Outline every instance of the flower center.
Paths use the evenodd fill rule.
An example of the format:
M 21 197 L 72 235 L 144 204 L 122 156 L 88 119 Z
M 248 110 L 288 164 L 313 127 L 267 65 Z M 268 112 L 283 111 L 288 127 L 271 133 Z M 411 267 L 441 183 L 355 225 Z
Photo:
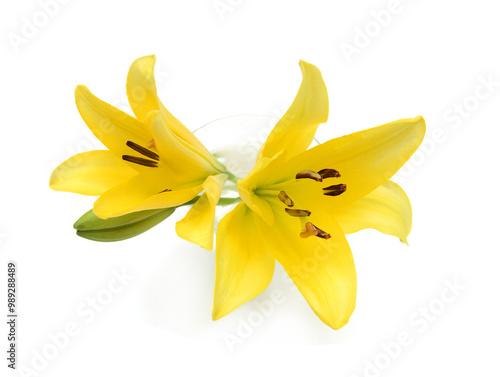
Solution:
M 330 234 L 315 226 L 312 222 L 308 221 L 312 211 L 305 209 L 291 209 L 295 204 L 293 200 L 287 195 L 285 191 L 282 191 L 277 195 L 281 202 L 285 204 L 288 208 L 284 208 L 286 213 L 291 216 L 300 218 L 302 225 L 302 229 L 300 233 L 300 238 L 307 238 L 311 236 L 314 236 L 326 239 L 332 238 Z M 317 172 L 310 170 L 305 170 L 296 174 L 296 179 L 311 179 L 317 182 L 323 182 L 323 179 L 332 178 L 339 178 L 341 175 L 336 169 L 323 169 Z M 345 184 L 336 184 L 321 188 L 325 196 L 336 196 L 340 195 L 346 191 L 347 187 Z
M 155 147 L 154 140 L 147 143 L 147 148 L 135 143 L 131 141 L 127 141 L 126 145 L 133 150 L 139 153 L 146 158 L 129 155 L 122 155 L 123 160 L 143 166 L 148 167 L 158 167 L 158 163 L 160 159 L 159 155 L 148 148 Z M 157 193 L 158 194 L 173 191 L 167 188 Z

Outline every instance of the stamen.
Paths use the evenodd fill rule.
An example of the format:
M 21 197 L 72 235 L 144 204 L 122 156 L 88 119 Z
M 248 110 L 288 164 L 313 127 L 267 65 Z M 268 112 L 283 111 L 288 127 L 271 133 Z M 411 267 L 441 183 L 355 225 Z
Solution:
M 337 196 L 341 194 L 346 191 L 346 185 L 344 184 L 337 184 L 339 185 L 334 185 L 323 188 L 323 190 L 327 191 L 329 192 L 325 192 L 322 194 L 329 196 Z
M 317 172 L 321 175 L 321 176 L 323 179 L 330 178 L 337 178 L 341 176 L 339 172 L 337 170 L 333 169 L 323 169 Z
M 126 144 L 127 146 L 141 154 L 154 160 L 159 161 L 159 155 L 156 153 L 133 142 L 131 141 L 127 141 Z
M 163 191 L 158 192 L 158 194 L 166 192 L 169 192 L 173 190 L 166 188 L 168 189 L 161 190 Z
M 314 226 L 318 233 L 316 236 L 320 238 L 326 239 L 330 239 L 331 237 L 332 236 L 328 233 L 320 229 L 315 226 Z
M 294 206 L 294 202 L 293 201 L 286 193 L 287 192 L 281 191 L 278 196 L 278 197 L 283 203 L 289 207 L 293 207 Z
M 311 236 L 316 236 L 320 238 L 326 239 L 330 239 L 331 235 L 328 233 L 316 227 L 313 223 L 309 222 L 308 221 L 305 225 L 305 230 L 300 233 L 300 237 L 303 238 L 307 238 Z
M 322 176 L 317 172 L 310 170 L 305 170 L 296 174 L 296 179 L 307 178 L 312 179 L 318 182 L 322 182 Z
M 123 155 L 122 158 L 123 160 L 131 162 L 140 165 L 148 167 L 158 167 L 158 162 L 149 160 L 147 159 L 134 156 L 127 155 Z
M 311 212 L 307 210 L 297 209 L 293 209 L 285 208 L 285 211 L 290 215 L 294 217 L 307 217 L 311 215 Z

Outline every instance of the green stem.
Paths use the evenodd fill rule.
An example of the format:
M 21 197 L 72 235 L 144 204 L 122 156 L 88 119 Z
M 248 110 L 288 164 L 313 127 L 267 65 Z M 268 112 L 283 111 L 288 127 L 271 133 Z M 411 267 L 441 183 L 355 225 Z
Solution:
M 224 206 L 233 204 L 241 202 L 241 198 L 239 197 L 235 198 L 220 198 L 219 202 L 216 204 L 219 205 Z
M 238 181 L 240 179 L 233 174 L 229 172 L 225 173 L 228 174 L 228 181 L 232 182 L 236 184 Z

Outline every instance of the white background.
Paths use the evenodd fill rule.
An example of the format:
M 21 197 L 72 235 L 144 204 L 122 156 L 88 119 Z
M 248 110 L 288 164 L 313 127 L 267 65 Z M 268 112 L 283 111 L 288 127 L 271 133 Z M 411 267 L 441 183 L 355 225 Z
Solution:
M 13 259 L 19 264 L 19 362 L 41 376 L 187 375 L 248 376 L 258 375 L 393 376 L 443 376 L 497 375 L 500 331 L 498 217 L 498 155 L 500 95 L 500 26 L 496 1 L 460 1 L 402 0 L 394 6 L 390 1 L 266 1 L 262 0 L 124 1 L 72 0 L 44 12 L 41 1 L 3 1 L 0 13 L 1 36 L 1 203 L 1 313 L 6 312 L 6 262 Z M 133 240 L 111 244 L 95 243 L 75 236 L 71 224 L 91 206 L 94 198 L 50 191 L 48 183 L 52 169 L 72 154 L 101 147 L 89 133 L 74 104 L 73 90 L 79 84 L 87 85 L 98 97 L 126 110 L 125 79 L 130 64 L 136 57 L 156 53 L 159 94 L 168 108 L 192 130 L 216 118 L 237 114 L 281 115 L 291 103 L 300 83 L 299 58 L 320 67 L 330 94 L 330 119 L 316 134 L 320 141 L 403 118 L 424 115 L 428 126 L 425 145 L 395 178 L 413 201 L 414 223 L 408 247 L 392 237 L 368 230 L 348 236 L 358 271 L 358 304 L 350 322 L 339 331 L 329 329 L 314 315 L 303 298 L 283 279 L 284 271 L 278 266 L 272 284 L 262 295 L 215 323 L 211 319 L 215 255 L 175 237 L 175 217 Z M 134 277 L 97 312 L 88 309 L 88 298 L 105 297 L 109 282 L 123 270 Z M 281 301 L 260 314 L 274 293 L 281 296 Z M 6 325 L 0 334 L 1 355 L 7 347 Z M 67 340 L 61 334 L 69 324 L 72 336 Z M 37 31 L 27 30 L 27 22 L 38 23 Z M 356 52 L 349 56 L 343 52 L 348 43 Z M 455 294 L 447 290 L 447 284 L 459 284 Z M 408 340 L 396 347 L 401 332 Z M 8 370 L 3 356 L 0 375 Z M 424 319 L 422 310 L 428 310 L 432 319 Z M 17 47 L 12 38 L 24 38 Z M 44 363 L 39 355 L 52 358 Z M 443 289 L 448 303 L 441 301 Z

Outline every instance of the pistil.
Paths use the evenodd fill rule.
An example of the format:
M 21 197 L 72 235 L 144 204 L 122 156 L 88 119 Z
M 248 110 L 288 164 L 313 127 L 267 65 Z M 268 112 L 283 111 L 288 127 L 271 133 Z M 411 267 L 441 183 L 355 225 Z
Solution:
M 312 223 L 308 221 L 305 225 L 305 230 L 300 233 L 300 237 L 303 238 L 307 238 L 311 236 L 314 236 L 325 239 L 330 239 L 331 235 L 317 227 Z

